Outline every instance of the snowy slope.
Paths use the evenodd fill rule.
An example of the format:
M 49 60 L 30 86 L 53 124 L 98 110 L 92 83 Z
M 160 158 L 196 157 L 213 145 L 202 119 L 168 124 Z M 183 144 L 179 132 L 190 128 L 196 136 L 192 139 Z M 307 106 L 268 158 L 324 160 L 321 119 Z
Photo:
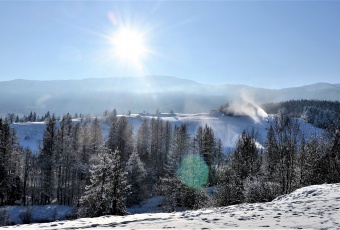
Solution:
M 46 124 L 43 122 L 26 122 L 24 123 L 17 123 L 11 124 L 11 127 L 15 129 L 16 133 L 19 138 L 20 142 L 20 145 L 24 147 L 29 147 L 31 150 L 36 151 L 38 150 L 38 145 L 39 143 L 42 139 Z
M 127 118 L 133 126 L 135 135 L 140 126 L 144 117 L 148 118 L 148 119 L 160 117 L 163 121 L 169 121 L 173 127 L 176 125 L 187 124 L 189 132 L 193 136 L 195 134 L 198 127 L 207 125 L 213 128 L 215 137 L 221 139 L 225 149 L 233 148 L 238 138 L 244 129 L 250 131 L 253 127 L 259 134 L 258 140 L 260 147 L 264 143 L 270 123 L 273 119 L 273 115 L 253 116 L 223 116 L 217 113 L 215 114 L 164 114 L 134 114 Z M 20 142 L 23 147 L 30 147 L 33 151 L 37 151 L 37 143 L 42 140 L 45 124 L 41 122 L 18 123 L 11 125 L 16 131 L 20 138 Z M 297 119 L 307 139 L 312 135 L 320 135 L 324 132 L 322 129 L 318 129 L 301 119 Z M 101 125 L 104 135 L 107 135 L 109 127 L 104 124 Z
M 90 229 L 94 228 L 99 229 L 115 228 L 136 229 L 154 229 L 169 228 L 192 229 L 201 229 L 205 228 L 214 229 L 219 228 L 223 229 L 230 228 L 253 229 L 264 228 L 268 229 L 279 228 L 308 228 L 319 229 L 340 228 L 340 184 L 325 184 L 311 186 L 299 189 L 290 194 L 281 196 L 271 202 L 265 203 L 243 204 L 211 209 L 203 209 L 195 211 L 190 211 L 170 213 L 153 213 L 139 214 L 124 216 L 106 216 L 95 218 L 85 218 L 72 221 L 63 221 L 40 224 L 10 226 L 6 229 Z

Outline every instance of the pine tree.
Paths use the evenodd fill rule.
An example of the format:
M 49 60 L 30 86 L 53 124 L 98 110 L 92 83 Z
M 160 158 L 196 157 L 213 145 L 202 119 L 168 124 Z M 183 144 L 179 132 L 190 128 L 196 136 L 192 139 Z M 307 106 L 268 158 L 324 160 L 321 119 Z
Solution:
M 129 125 L 127 118 L 123 116 L 119 118 L 117 122 L 113 122 L 111 125 L 106 145 L 109 149 L 113 151 L 118 149 L 121 155 L 121 159 L 124 164 L 126 164 L 129 158 L 129 157 L 133 150 L 133 140 L 132 135 L 133 137 L 132 127 L 130 123 Z
M 151 120 L 151 148 L 150 157 L 148 165 L 150 166 L 149 171 L 155 183 L 157 181 L 164 175 L 164 168 L 167 158 L 166 160 L 170 147 L 170 143 L 171 127 L 170 123 L 165 123 L 158 117 L 157 119 L 153 118 Z
M 320 175 L 320 171 L 319 164 L 323 155 L 322 150 L 322 141 L 316 137 L 312 137 L 311 139 L 307 141 L 303 138 L 300 145 L 299 155 L 298 157 L 299 163 L 300 177 L 300 181 L 299 186 L 307 186 L 324 182 L 324 176 Z M 322 164 L 326 164 L 323 161 Z
M 142 123 L 139 129 L 138 128 L 137 139 L 137 151 L 141 159 L 145 164 L 148 163 L 150 155 L 150 134 L 149 123 L 147 119 L 145 118 L 143 118 Z
M 267 138 L 265 144 L 266 151 L 265 152 L 265 168 L 267 175 L 268 180 L 273 181 L 275 180 L 273 179 L 277 179 L 278 175 L 277 165 L 279 164 L 280 159 L 279 152 L 275 135 L 274 130 L 272 125 L 270 125 L 270 127 L 267 133 Z
M 29 171 L 33 170 L 32 169 L 32 157 L 33 153 L 32 152 L 29 148 L 25 148 L 23 151 L 23 160 L 22 164 L 23 168 L 22 172 L 23 184 L 23 191 L 22 202 L 25 207 L 27 204 L 27 200 L 29 180 Z
M 76 202 L 78 208 L 80 205 L 80 199 L 85 190 L 86 183 L 88 180 L 90 173 L 89 171 L 90 167 L 90 160 L 93 155 L 92 149 L 90 128 L 86 122 L 82 124 L 78 123 L 74 128 L 73 133 L 74 131 L 73 137 L 74 135 L 73 143 L 74 149 L 77 153 L 75 166 L 74 164 L 73 169 L 75 171 L 77 180 L 75 185 L 76 195 Z
M 331 144 L 331 146 L 329 152 L 327 153 L 328 159 L 327 158 L 328 168 L 327 183 L 339 183 L 340 181 L 340 132 L 336 132 L 336 133 L 334 136 L 333 141 Z
M 282 194 L 292 192 L 296 187 L 298 182 L 297 181 L 296 166 L 297 162 L 298 140 L 300 132 L 300 128 L 298 122 L 289 117 L 287 110 L 284 108 L 279 111 L 278 115 L 274 118 L 274 122 L 273 127 L 276 139 L 277 146 L 279 155 L 279 162 L 277 166 L 279 182 L 281 185 Z
M 131 193 L 127 198 L 127 203 L 130 207 L 130 205 L 139 204 L 146 196 L 146 192 L 144 187 L 146 176 L 147 178 L 147 172 L 146 172 L 144 163 L 141 160 L 136 149 L 135 149 L 131 155 L 130 156 L 126 166 L 127 178 L 128 183 L 131 187 Z
M 4 122 L 0 117 L 0 205 L 14 205 L 15 201 L 20 199 L 22 194 L 21 183 L 19 175 L 20 163 L 20 152 L 18 144 L 18 140 L 14 129 L 11 129 L 7 119 L 6 118 Z
M 86 188 L 85 194 L 81 198 L 79 214 L 85 217 L 95 217 L 103 215 L 123 215 L 127 214 L 126 207 L 126 198 L 129 193 L 129 186 L 127 185 L 126 176 L 123 168 L 120 151 L 112 151 L 104 147 L 100 147 L 97 157 L 98 162 L 92 165 L 90 170 L 91 174 L 90 179 L 90 184 Z
M 41 192 L 40 201 L 42 205 L 50 204 L 54 196 L 54 174 L 53 174 L 55 163 L 56 149 L 57 151 L 56 140 L 56 120 L 54 114 L 51 119 L 49 119 L 44 132 L 42 146 L 39 157 L 40 158 L 41 174 Z
M 235 170 L 236 174 L 241 181 L 245 180 L 249 176 L 254 176 L 258 174 L 260 170 L 261 161 L 259 152 L 256 145 L 256 135 L 253 129 L 251 133 L 248 133 L 244 130 L 241 135 L 237 142 L 236 147 L 231 162 L 232 168 Z
M 245 198 L 243 193 L 244 187 L 244 183 L 248 178 L 255 177 L 259 174 L 260 170 L 261 162 L 260 153 L 256 145 L 256 139 L 257 135 L 253 129 L 250 133 L 244 130 L 238 140 L 234 152 L 230 158 L 229 164 L 229 168 L 225 171 L 230 178 L 226 179 L 222 184 L 222 187 L 226 187 L 230 190 L 230 185 L 234 191 L 229 191 L 233 198 L 232 201 L 238 203 L 244 201 Z M 224 184 L 228 182 L 230 184 Z
M 223 154 L 222 143 L 220 139 L 216 141 L 216 139 L 214 135 L 214 132 L 212 128 L 205 125 L 204 129 L 201 125 L 197 130 L 196 133 L 193 144 L 194 152 L 197 152 L 202 156 L 209 167 L 209 183 L 214 186 L 217 182 L 217 171 L 221 161 L 223 160 Z
M 92 123 L 90 130 L 90 137 L 91 149 L 93 154 L 98 154 L 99 148 L 103 143 L 103 138 L 102 133 L 99 122 L 98 118 L 95 118 Z
M 180 190 L 180 183 L 181 183 L 177 175 L 177 171 L 179 163 L 178 160 L 177 152 L 171 150 L 168 156 L 167 163 L 165 166 L 165 174 L 164 176 L 160 178 L 160 192 L 164 197 L 162 202 L 162 206 L 164 210 L 168 212 L 172 212 L 176 210 L 176 208 L 178 205 L 178 194 Z M 172 143 L 172 147 L 176 144 Z M 175 126 L 175 130 L 177 129 Z

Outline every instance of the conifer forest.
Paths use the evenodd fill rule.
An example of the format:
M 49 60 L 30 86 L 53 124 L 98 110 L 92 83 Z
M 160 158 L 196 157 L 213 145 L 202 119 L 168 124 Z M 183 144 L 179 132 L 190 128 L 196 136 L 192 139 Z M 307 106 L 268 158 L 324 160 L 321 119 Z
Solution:
M 274 114 L 262 147 L 259 147 L 257 141 L 259 135 L 256 129 L 244 130 L 232 149 L 225 149 L 221 140 L 217 138 L 212 128 L 207 125 L 199 127 L 194 135 L 190 135 L 186 123 L 176 127 L 156 116 L 150 119 L 142 118 L 142 122 L 136 134 L 127 118 L 130 115 L 118 116 L 116 110 L 107 111 L 99 118 L 66 114 L 59 118 L 48 113 L 41 118 L 46 122 L 43 138 L 38 144 L 38 151 L 21 147 L 14 129 L 9 125 L 14 122 L 36 121 L 40 118 L 35 115 L 20 118 L 13 115 L 0 119 L 0 206 L 22 205 L 29 206 L 56 204 L 71 206 L 76 210 L 74 217 L 95 217 L 105 215 L 128 215 L 127 208 L 140 203 L 153 196 L 162 196 L 162 209 L 167 212 L 185 209 L 197 209 L 205 207 L 216 207 L 242 203 L 267 202 L 282 194 L 286 194 L 305 186 L 326 183 L 340 183 L 340 152 L 339 107 L 338 103 L 329 103 L 330 108 L 319 108 L 317 102 L 295 101 L 286 103 L 284 108 L 275 104 L 268 104 L 264 106 Z M 307 139 L 296 118 L 300 117 L 326 130 L 325 135 L 321 136 L 315 135 Z M 101 128 L 101 123 L 110 126 L 108 133 L 104 134 Z M 295 104 L 302 104 L 303 109 L 297 112 Z

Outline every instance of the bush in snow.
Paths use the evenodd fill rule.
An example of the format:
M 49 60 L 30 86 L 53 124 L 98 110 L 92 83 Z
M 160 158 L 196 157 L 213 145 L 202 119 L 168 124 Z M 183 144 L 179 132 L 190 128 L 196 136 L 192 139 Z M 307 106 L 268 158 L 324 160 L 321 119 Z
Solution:
M 243 184 L 244 188 L 243 193 L 245 201 L 250 203 L 261 202 L 268 202 L 272 200 L 279 195 L 280 188 L 280 184 L 268 181 L 267 181 L 262 177 L 247 177 Z

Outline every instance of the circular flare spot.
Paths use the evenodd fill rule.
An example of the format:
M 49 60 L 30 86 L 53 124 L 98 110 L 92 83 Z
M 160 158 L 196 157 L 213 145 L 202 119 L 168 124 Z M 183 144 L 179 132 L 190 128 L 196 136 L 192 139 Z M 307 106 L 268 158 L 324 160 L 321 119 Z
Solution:
M 200 156 L 196 155 L 186 155 L 182 160 L 182 161 L 178 170 L 178 174 L 181 181 L 183 183 L 192 188 L 200 188 L 206 184 L 208 179 L 209 172 L 209 168 L 205 162 Z

